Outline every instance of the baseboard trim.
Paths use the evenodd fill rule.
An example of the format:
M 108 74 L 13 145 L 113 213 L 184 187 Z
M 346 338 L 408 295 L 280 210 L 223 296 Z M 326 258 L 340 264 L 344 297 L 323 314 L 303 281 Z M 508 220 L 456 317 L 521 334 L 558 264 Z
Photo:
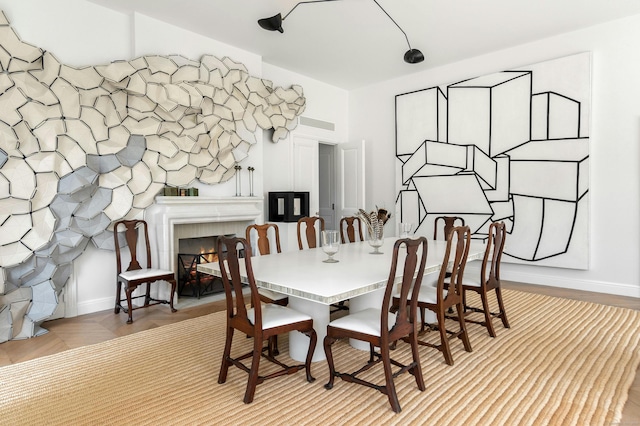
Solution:
M 553 276 L 513 271 L 507 271 L 501 270 L 501 279 L 511 281 L 562 288 L 624 296 L 640 298 L 640 286 L 636 285 L 588 280 L 583 280 Z M 479 274 L 480 267 L 475 265 L 468 265 L 465 270 L 465 274 Z
M 114 308 L 114 297 L 109 297 L 105 298 L 95 299 L 83 302 L 79 302 L 77 305 L 77 315 L 82 315 L 112 309 Z

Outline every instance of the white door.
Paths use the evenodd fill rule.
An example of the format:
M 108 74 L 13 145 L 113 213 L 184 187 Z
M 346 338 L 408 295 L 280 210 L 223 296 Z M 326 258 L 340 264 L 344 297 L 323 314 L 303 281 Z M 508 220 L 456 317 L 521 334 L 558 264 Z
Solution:
M 327 144 L 319 143 L 319 214 L 325 221 L 325 225 L 326 229 L 338 229 L 337 225 L 335 205 L 336 203 L 335 197 L 336 187 L 335 151 L 335 146 Z
M 353 216 L 360 208 L 367 210 L 365 195 L 365 141 L 345 143 L 337 145 L 339 150 L 339 169 L 340 183 L 338 186 L 339 209 L 341 217 L 348 216 Z
M 315 216 L 319 214 L 319 152 L 319 142 L 313 139 L 292 135 L 293 153 L 293 190 L 297 192 L 309 192 L 309 216 Z

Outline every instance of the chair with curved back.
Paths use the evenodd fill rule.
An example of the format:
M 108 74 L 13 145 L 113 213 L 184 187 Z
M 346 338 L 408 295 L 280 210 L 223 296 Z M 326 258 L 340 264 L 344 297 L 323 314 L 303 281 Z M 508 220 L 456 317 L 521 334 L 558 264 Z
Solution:
M 344 316 L 329 323 L 323 344 L 329 368 L 330 379 L 325 388 L 329 389 L 333 388 L 335 376 L 350 382 L 374 388 L 387 396 L 393 412 L 400 412 L 401 409 L 395 389 L 394 378 L 400 374 L 408 371 L 414 376 L 419 390 L 423 391 L 425 387 L 420 362 L 416 332 L 417 310 L 417 295 L 420 289 L 426 263 L 427 241 L 423 236 L 416 239 L 400 239 L 395 242 L 389 276 L 381 308 L 371 308 Z M 352 373 L 341 373 L 336 371 L 331 346 L 339 339 L 359 339 L 369 343 L 370 349 L 369 361 L 360 369 Z M 412 361 L 405 365 L 390 358 L 390 346 L 399 339 L 406 339 L 411 345 Z M 385 385 L 379 385 L 357 376 L 381 362 L 384 367 Z M 403 268 L 403 275 L 396 306 L 404 306 L 404 309 L 394 309 L 391 302 L 395 289 L 396 272 L 398 267 Z M 395 373 L 391 370 L 393 365 L 400 368 Z M 401 248 L 407 253 L 400 255 Z M 379 352 L 374 351 L 375 347 L 379 348 Z
M 482 325 L 486 327 L 491 337 L 496 337 L 496 333 L 492 322 L 492 318 L 501 318 L 504 328 L 510 328 L 505 309 L 501 291 L 500 272 L 500 266 L 501 258 L 504 248 L 506 236 L 506 228 L 504 222 L 493 222 L 489 228 L 487 244 L 480 272 L 479 281 L 472 279 L 465 278 L 462 283 L 464 307 L 465 315 L 475 312 L 484 314 L 484 321 L 473 320 L 466 317 L 466 321 Z M 467 305 L 467 300 L 466 293 L 471 291 L 479 294 L 482 302 L 482 308 L 472 307 Z M 499 312 L 491 312 L 488 300 L 488 294 L 491 290 L 495 291 Z
M 450 339 L 459 338 L 463 341 L 464 348 L 468 352 L 472 351 L 465 323 L 463 307 L 463 296 L 462 283 L 469 250 L 470 236 L 470 230 L 468 226 L 454 227 L 448 235 L 446 249 L 437 281 L 436 286 L 422 285 L 418 297 L 417 306 L 421 313 L 422 324 L 421 331 L 427 326 L 431 330 L 440 332 L 440 343 L 436 344 L 418 339 L 419 344 L 437 349 L 443 353 L 445 361 L 449 366 L 454 364 L 450 348 Z M 454 306 L 457 311 L 456 321 L 459 329 L 454 331 L 446 329 L 446 311 Z M 438 321 L 434 324 L 425 324 L 425 312 L 426 308 L 435 313 Z M 446 268 L 450 263 L 452 252 L 456 253 L 453 257 L 449 276 Z
M 219 253 L 225 246 L 227 251 L 224 259 L 218 258 L 226 299 L 227 323 L 225 344 L 218 381 L 221 384 L 226 382 L 229 366 L 234 365 L 249 374 L 244 399 L 244 403 L 251 403 L 254 398 L 256 386 L 268 379 L 290 374 L 305 368 L 307 381 L 311 382 L 315 380 L 311 374 L 311 362 L 317 339 L 316 333 L 313 327 L 313 319 L 309 316 L 284 306 L 273 304 L 261 304 L 259 297 L 251 264 L 251 249 L 246 240 L 242 238 L 220 236 L 217 241 Z M 309 348 L 304 364 L 289 366 L 281 362 L 271 355 L 263 344 L 273 336 L 297 330 L 310 338 Z M 231 348 L 235 329 L 254 339 L 251 352 L 231 358 Z M 244 298 L 241 279 L 240 262 L 244 262 L 245 270 L 254 308 L 247 309 Z M 262 357 L 282 368 L 263 376 L 259 375 L 259 364 Z M 247 367 L 242 361 L 251 358 L 251 366 Z M 245 257 L 240 257 L 241 249 L 245 251 Z
M 141 220 L 122 220 L 115 223 L 114 228 L 114 236 L 116 259 L 116 296 L 114 313 L 118 315 L 121 309 L 128 314 L 127 324 L 133 323 L 132 311 L 138 309 L 160 304 L 169 304 L 172 312 L 176 312 L 173 303 L 174 294 L 176 290 L 176 281 L 174 271 L 152 268 L 151 254 L 147 221 Z M 158 281 L 167 281 L 171 286 L 169 300 L 161 300 L 152 298 L 150 294 L 151 284 Z M 127 268 L 123 270 L 124 260 L 121 251 L 119 238 L 120 228 L 124 228 L 124 237 L 130 253 L 130 262 Z M 138 241 L 142 237 L 145 245 L 146 267 L 143 267 L 138 259 Z M 145 294 L 137 296 L 131 296 L 137 287 L 143 284 L 147 284 Z M 133 299 L 144 298 L 144 305 L 133 307 Z M 125 299 L 122 299 L 121 292 L 124 286 Z M 122 306 L 122 301 L 128 302 L 126 307 Z
M 281 253 L 281 246 L 280 242 L 279 229 L 277 225 L 273 223 L 266 223 L 261 225 L 255 224 L 249 225 L 246 229 L 245 233 L 247 242 L 253 247 L 252 241 L 255 241 L 258 251 L 260 255 L 270 255 L 273 248 L 277 253 Z M 258 291 L 260 299 L 263 303 L 273 303 L 287 307 L 289 300 L 287 295 L 263 288 L 259 288 Z M 276 334 L 269 343 L 269 353 L 274 356 L 279 354 L 277 339 Z M 270 239 L 271 234 L 273 238 Z
M 456 216 L 439 216 L 434 219 L 434 235 L 433 239 L 438 241 L 438 230 L 441 222 L 444 222 L 442 227 L 443 231 L 442 235 L 444 240 L 446 240 L 449 232 L 456 226 L 456 222 L 459 221 L 461 226 L 465 226 L 465 222 L 464 218 Z
M 317 216 L 310 217 L 303 217 L 298 220 L 297 225 L 297 236 L 299 249 L 304 251 L 304 246 L 303 241 L 306 242 L 307 248 L 315 248 L 320 246 L 319 242 L 320 242 L 319 234 L 325 229 L 325 223 L 324 218 Z M 319 223 L 319 229 L 316 231 L 316 223 Z
M 249 225 L 246 229 L 246 239 L 251 246 L 253 246 L 252 242 L 255 241 L 258 251 L 260 255 L 270 255 L 273 247 L 277 253 L 281 253 L 281 247 L 280 242 L 279 229 L 277 225 L 273 223 L 266 223 L 261 225 L 255 224 Z M 259 289 L 260 299 L 265 303 L 276 303 L 285 306 L 288 304 L 288 297 L 284 294 L 271 291 L 264 289 Z M 269 238 L 269 234 L 273 235 L 273 241 Z M 251 237 L 255 234 L 255 238 Z
M 350 243 L 358 241 L 364 241 L 362 229 L 362 224 L 360 218 L 356 216 L 342 217 L 339 224 L 340 228 L 341 241 L 344 245 L 344 243 Z

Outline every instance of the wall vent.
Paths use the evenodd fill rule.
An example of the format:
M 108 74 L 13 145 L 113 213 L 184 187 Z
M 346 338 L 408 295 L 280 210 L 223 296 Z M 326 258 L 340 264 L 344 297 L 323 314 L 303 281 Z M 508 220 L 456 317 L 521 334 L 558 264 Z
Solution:
M 333 123 L 320 120 L 311 118 L 310 117 L 300 116 L 299 119 L 299 124 L 302 125 L 313 127 L 317 128 L 331 131 L 335 131 L 335 124 Z

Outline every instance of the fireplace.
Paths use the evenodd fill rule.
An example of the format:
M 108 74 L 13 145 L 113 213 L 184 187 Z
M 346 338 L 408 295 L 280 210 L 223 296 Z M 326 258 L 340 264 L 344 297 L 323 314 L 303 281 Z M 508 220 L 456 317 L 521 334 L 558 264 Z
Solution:
M 222 281 L 219 277 L 214 277 L 208 274 L 203 274 L 197 271 L 197 266 L 202 263 L 217 262 L 220 255 L 224 256 L 225 248 L 221 254 L 217 250 L 217 242 L 218 236 L 209 236 L 205 237 L 185 238 L 179 240 L 179 252 L 177 256 L 177 297 L 194 297 L 199 299 L 203 296 L 224 292 Z M 230 237 L 235 236 L 235 234 L 228 234 L 224 237 Z
M 212 237 L 220 235 L 235 235 L 244 236 L 247 225 L 257 222 L 262 222 L 263 212 L 263 199 L 259 197 L 183 197 L 157 196 L 155 204 L 145 210 L 145 219 L 149 224 L 152 249 L 152 262 L 160 268 L 173 270 L 176 274 L 176 280 L 179 269 L 178 260 L 178 254 L 183 252 L 180 248 L 180 240 L 193 238 Z M 164 292 L 167 297 L 169 290 L 168 285 Z M 200 254 L 199 251 L 190 254 Z

